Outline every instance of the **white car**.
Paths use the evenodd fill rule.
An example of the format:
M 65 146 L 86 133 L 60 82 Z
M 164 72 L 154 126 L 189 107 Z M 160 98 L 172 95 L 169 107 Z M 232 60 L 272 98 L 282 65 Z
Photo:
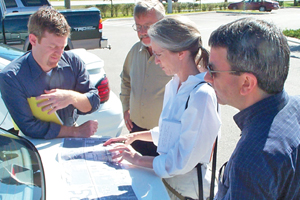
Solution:
M 74 49 L 69 51 L 71 51 L 80 56 L 85 63 L 88 72 L 89 72 L 91 81 L 95 86 L 98 90 L 101 101 L 101 104 L 98 110 L 90 114 L 84 115 L 79 115 L 77 122 L 78 126 L 79 125 L 89 120 L 98 120 L 98 129 L 95 135 L 107 136 L 112 137 L 116 137 L 120 135 L 122 131 L 124 124 L 122 106 L 121 102 L 117 96 L 109 89 L 108 80 L 105 73 L 104 68 L 104 61 L 94 54 L 90 53 L 84 49 Z M 6 45 L 0 44 L 0 70 L 1 70 L 14 59 L 25 53 L 18 49 Z M 13 125 L 11 117 L 1 97 L 0 100 L 0 127 L 6 130 L 13 131 Z
M 0 129 L 0 200 L 46 200 L 105 199 L 144 200 L 170 200 L 161 178 L 156 175 L 152 169 L 143 168 L 128 164 L 124 161 L 120 164 L 113 161 L 111 155 L 107 151 L 109 147 L 103 147 L 102 143 L 106 138 L 94 136 L 90 138 L 58 138 L 47 140 L 16 136 Z

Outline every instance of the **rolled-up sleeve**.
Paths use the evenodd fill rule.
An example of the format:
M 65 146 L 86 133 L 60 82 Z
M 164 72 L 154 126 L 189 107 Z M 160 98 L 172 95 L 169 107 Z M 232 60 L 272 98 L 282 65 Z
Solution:
M 85 94 L 89 101 L 92 107 L 92 109 L 88 112 L 82 112 L 78 110 L 78 114 L 87 114 L 91 113 L 95 111 L 99 108 L 100 104 L 100 98 L 98 94 L 98 90 L 93 86 L 89 79 L 89 75 L 87 71 L 84 62 L 78 57 L 74 57 L 77 58 L 72 61 L 72 66 L 77 66 L 79 67 L 74 69 L 74 72 L 77 68 L 78 70 L 76 82 L 76 86 L 74 89 L 74 90 Z M 68 76 L 68 74 L 65 75 Z

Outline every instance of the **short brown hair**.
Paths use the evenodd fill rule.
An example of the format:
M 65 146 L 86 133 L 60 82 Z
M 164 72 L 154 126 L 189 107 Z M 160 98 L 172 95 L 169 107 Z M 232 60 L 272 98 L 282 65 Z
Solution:
M 30 16 L 28 24 L 28 30 L 29 34 L 33 34 L 38 37 L 39 42 L 43 36 L 44 32 L 46 31 L 50 33 L 54 34 L 58 36 L 69 36 L 70 34 L 70 27 L 67 22 L 63 14 L 59 13 L 58 11 L 53 8 L 49 7 L 41 7 L 40 9 Z

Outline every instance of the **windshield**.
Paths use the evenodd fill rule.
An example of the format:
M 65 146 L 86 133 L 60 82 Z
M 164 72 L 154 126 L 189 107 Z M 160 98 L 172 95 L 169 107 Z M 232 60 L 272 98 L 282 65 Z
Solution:
M 44 173 L 42 167 L 39 156 L 36 149 L 31 143 L 24 139 L 5 132 L 0 130 L 0 199 L 37 200 L 45 199 Z

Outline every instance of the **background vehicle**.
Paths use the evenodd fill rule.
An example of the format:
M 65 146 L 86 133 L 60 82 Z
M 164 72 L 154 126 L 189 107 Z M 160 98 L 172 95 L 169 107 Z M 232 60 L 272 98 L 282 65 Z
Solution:
M 38 10 L 41 6 L 51 6 L 51 5 L 48 0 L 4 0 L 6 5 L 7 10 L 6 8 L 7 13 L 19 12 L 34 11 Z
M 122 130 L 124 124 L 123 120 L 123 116 L 122 105 L 119 99 L 109 88 L 108 80 L 105 73 L 104 68 L 104 61 L 97 56 L 93 54 L 88 52 L 84 49 L 73 49 L 72 51 L 80 56 L 85 63 L 88 71 L 90 75 L 90 80 L 95 86 L 98 90 L 101 100 L 101 104 L 98 110 L 90 114 L 84 115 L 79 115 L 77 122 L 79 125 L 89 120 L 97 120 L 99 124 L 97 129 L 96 135 L 108 136 L 112 137 L 119 136 Z M 1 70 L 14 59 L 18 57 L 24 53 L 24 52 L 18 49 L 2 44 L 0 44 L 0 70 Z M 1 97 L 0 102 L 0 127 L 8 130 L 13 131 L 13 124 L 9 113 Z
M 279 3 L 275 1 L 267 0 L 244 0 L 244 1 L 233 3 L 232 3 L 228 5 L 228 9 L 237 10 L 252 10 L 267 11 L 276 10 L 280 8 Z
M 159 0 L 162 4 L 163 2 L 164 1 L 167 3 L 168 3 L 168 0 L 163 0 Z M 171 0 L 174 2 L 178 2 L 178 0 Z
M 108 44 L 108 39 L 102 36 L 102 27 L 103 29 L 101 11 L 97 8 L 93 7 L 88 9 L 68 10 L 59 10 L 59 12 L 63 14 L 67 20 L 71 28 L 71 35 L 68 41 L 68 43 L 65 49 L 67 50 L 81 47 L 82 42 L 92 44 L 94 48 L 111 48 Z M 35 8 L 36 10 L 30 12 L 26 12 L 10 13 L 6 14 L 6 6 L 4 0 L 0 0 L 0 14 L 1 18 L 0 39 L 0 43 L 12 45 L 23 45 L 23 50 L 31 50 L 31 45 L 28 39 L 28 30 L 27 26 L 28 20 L 31 14 L 40 7 L 32 7 L 32 9 Z M 25 2 L 28 2 L 28 0 L 21 0 Z

